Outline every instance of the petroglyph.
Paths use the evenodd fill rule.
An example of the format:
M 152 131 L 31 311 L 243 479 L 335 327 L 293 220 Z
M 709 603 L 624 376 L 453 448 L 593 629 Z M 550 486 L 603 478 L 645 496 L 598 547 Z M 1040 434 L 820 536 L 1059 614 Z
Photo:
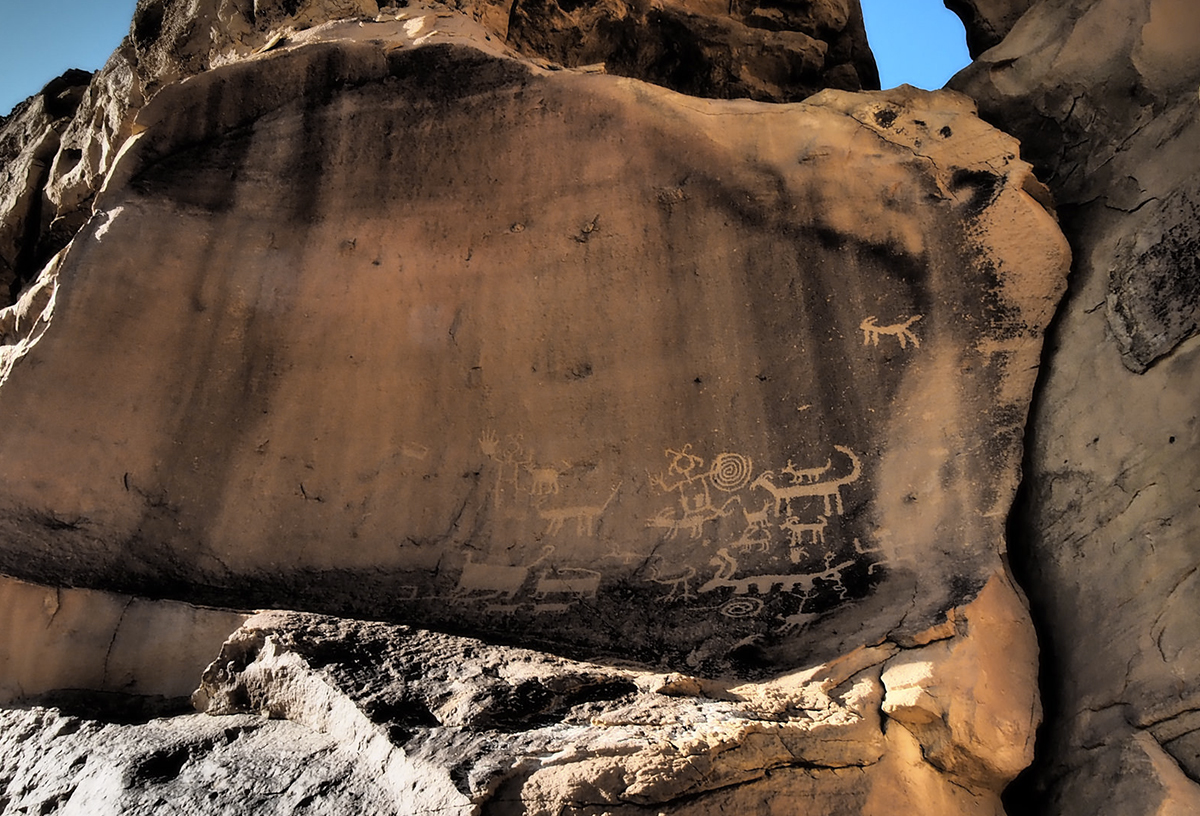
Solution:
M 920 347 L 919 338 L 909 329 L 913 324 L 921 319 L 924 315 L 915 315 L 903 322 L 882 326 L 877 325 L 877 320 L 875 316 L 870 316 L 861 322 L 859 328 L 864 332 L 864 345 L 870 344 L 878 347 L 881 336 L 893 336 L 897 338 L 901 348 L 906 348 L 909 341 L 916 347 Z
M 430 449 L 426 446 L 422 445 L 405 445 L 400 448 L 402 456 L 420 461 L 425 461 L 428 457 L 430 453 Z
M 529 490 L 531 496 L 545 496 L 559 493 L 560 489 L 559 481 L 562 471 L 550 466 L 536 466 L 531 463 L 522 463 L 522 467 L 532 476 L 532 484 Z M 564 471 L 571 467 L 570 463 L 564 462 Z
M 649 580 L 667 586 L 671 586 L 671 591 L 661 600 L 668 601 L 678 598 L 684 600 L 695 598 L 695 594 L 691 592 L 690 581 L 697 575 L 694 567 L 688 566 L 678 575 L 662 577 L 656 563 L 650 569 Z
M 519 479 L 521 470 L 533 464 L 533 460 L 525 450 L 523 444 L 523 437 L 519 435 L 506 437 L 503 444 L 495 432 L 487 429 L 480 437 L 478 441 L 482 452 L 498 464 L 493 494 L 494 507 L 499 508 L 502 504 L 505 487 L 509 483 L 514 494 L 519 490 Z
M 559 568 L 542 572 L 539 576 L 534 591 L 534 598 L 541 599 L 553 594 L 573 595 L 579 598 L 595 598 L 603 573 L 583 568 Z
M 732 511 L 728 509 L 735 499 L 731 499 L 720 508 L 708 507 L 691 512 L 681 517 L 675 515 L 674 508 L 666 508 L 658 513 L 647 522 L 646 527 L 655 527 L 668 530 L 666 538 L 674 538 L 680 530 L 689 530 L 689 538 L 696 539 L 701 538 L 705 524 L 711 521 L 728 516 Z
M 543 549 L 539 558 L 527 565 L 512 565 L 477 563 L 473 562 L 473 553 L 468 552 L 453 595 L 459 597 L 477 592 L 487 593 L 489 597 L 502 597 L 511 598 L 520 592 L 529 574 L 530 569 L 545 560 L 554 550 L 553 546 L 548 546 Z
M 575 521 L 577 536 L 592 537 L 596 534 L 599 520 L 606 511 L 623 483 L 618 483 L 604 503 L 600 505 L 572 506 L 557 508 L 541 508 L 537 510 L 539 516 L 548 522 L 544 534 L 548 536 L 557 535 L 562 532 L 567 521 Z
M 748 485 L 753 474 L 752 460 L 741 454 L 726 452 L 716 456 L 708 469 L 704 469 L 704 459 L 692 453 L 689 443 L 682 450 L 666 449 L 665 454 L 670 460 L 666 473 L 655 476 L 647 473 L 650 483 L 667 493 L 677 493 L 679 501 L 677 508 L 665 508 L 647 521 L 646 526 L 668 530 L 667 537 L 674 538 L 680 530 L 688 530 L 691 538 L 700 539 L 705 523 L 730 515 L 730 505 L 741 500 L 735 495 L 718 506 L 713 499 L 713 489 L 730 494 Z
M 831 565 L 833 553 L 826 554 L 826 570 L 819 573 L 793 574 L 771 574 L 734 578 L 738 568 L 738 562 L 725 548 L 721 548 L 710 562 L 717 567 L 716 575 L 698 588 L 698 592 L 704 593 L 727 587 L 733 589 L 735 594 L 763 594 L 774 591 L 777 587 L 785 592 L 797 592 L 810 593 L 814 589 L 816 581 L 837 579 L 837 584 L 841 586 L 841 573 L 856 563 L 852 560 L 847 560 L 835 565 Z M 845 588 L 843 584 L 839 594 L 844 598 Z
M 861 462 L 851 449 L 835 444 L 834 449 L 847 456 L 851 464 L 850 472 L 843 477 L 810 483 L 782 485 L 774 484 L 774 474 L 770 471 L 764 471 L 751 485 L 765 490 L 775 498 L 777 515 L 789 516 L 789 503 L 797 498 L 815 497 L 822 498 L 824 502 L 824 515 L 828 517 L 835 512 L 839 515 L 843 514 L 844 510 L 841 488 L 858 480 L 861 474 Z
M 803 603 L 801 603 L 801 610 L 791 615 L 778 617 L 777 619 L 782 621 L 783 625 L 779 627 L 779 633 L 785 635 L 793 633 L 795 630 L 802 629 L 807 626 L 810 622 L 820 617 L 820 613 L 806 613 L 802 611 L 803 607 Z
M 800 523 L 799 519 L 793 516 L 789 516 L 781 523 L 781 527 L 785 530 L 789 538 L 789 550 L 791 561 L 795 563 L 799 563 L 808 557 L 808 550 L 805 546 L 805 536 L 809 536 L 809 543 L 816 545 L 825 543 L 825 532 L 828 522 L 828 516 L 819 516 L 816 523 Z
M 785 467 L 781 468 L 781 472 L 790 476 L 793 484 L 814 483 L 818 481 L 820 477 L 830 470 L 832 466 L 832 458 L 828 458 L 825 464 L 821 467 L 804 469 L 796 469 L 790 459 Z
M 718 611 L 724 617 L 735 619 L 741 619 L 755 616 L 763 610 L 763 600 L 756 598 L 736 598 L 725 603 Z
M 746 524 L 739 538 L 730 545 L 744 551 L 756 550 L 762 552 L 767 552 L 772 542 L 772 533 L 771 513 L 773 502 L 767 499 L 760 510 L 752 512 L 743 507 L 742 511 Z

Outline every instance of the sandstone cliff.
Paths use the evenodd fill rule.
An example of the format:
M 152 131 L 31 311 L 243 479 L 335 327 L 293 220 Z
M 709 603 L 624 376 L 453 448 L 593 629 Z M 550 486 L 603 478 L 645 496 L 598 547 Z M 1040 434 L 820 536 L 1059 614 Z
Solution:
M 1051 335 L 1027 441 L 1026 494 L 1014 517 L 1014 543 L 1041 628 L 1050 719 L 1040 757 L 1024 795 L 1051 813 L 1143 814 L 1200 812 L 1196 731 L 1198 598 L 1196 584 L 1200 523 L 1200 433 L 1195 395 L 1200 394 L 1200 299 L 1196 203 L 1200 198 L 1200 16 L 1192 3 L 1179 0 L 1045 1 L 1033 4 L 1002 41 L 951 83 L 978 100 L 983 117 L 1022 139 L 1022 150 L 1054 192 L 1075 259 L 1070 292 Z
M 1034 768 L 1008 796 L 1011 806 L 1056 813 L 1189 812 L 1188 548 L 1195 529 L 1195 410 L 1185 398 L 1194 321 L 1188 206 L 1196 175 L 1158 169 L 1188 162 L 1197 100 L 1185 12 L 1167 0 L 1121 6 L 1142 28 L 1117 27 L 1109 4 L 958 2 L 980 60 L 956 80 L 1003 135 L 954 92 L 849 93 L 876 82 L 856 3 L 751 6 L 487 3 L 382 8 L 371 0 L 142 2 L 126 42 L 83 92 L 49 89 L 3 124 L 4 253 L 13 291 L 0 350 L 0 570 L 47 586 L 6 582 L 5 695 L 4 812 L 275 811 L 282 813 L 1002 813 L 1000 791 L 1033 760 L 1040 664 L 1052 707 Z M 1098 401 L 1096 387 L 1150 377 L 1138 438 L 1072 448 L 1095 424 L 1120 425 L 1123 400 Z M 1157 557 L 1122 550 L 1117 604 L 1086 600 L 1114 566 L 1062 558 L 1064 534 L 1084 558 L 1131 522 Z M 1063 292 L 1069 253 L 1046 190 L 1024 157 L 1051 182 L 1077 271 L 1048 351 L 1028 427 L 1044 332 Z M 1009 568 L 1010 547 L 1051 651 L 1041 663 L 1025 599 Z M 1098 31 L 1118 37 L 1106 56 L 1062 57 Z M 1093 803 L 1080 791 L 1101 774 L 1118 779 L 1118 796 Z M 1074 493 L 1057 460 L 1090 455 Z M 305 609 L 254 616 L 192 604 Z M 1023 459 L 1029 485 L 1006 530 Z M 1136 88 L 1137 110 L 1110 91 L 1119 82 Z M 183 693 L 195 685 L 198 715 L 180 715 Z M 1099 285 L 1104 313 L 1080 304 Z M 1146 453 L 1171 425 L 1163 455 Z

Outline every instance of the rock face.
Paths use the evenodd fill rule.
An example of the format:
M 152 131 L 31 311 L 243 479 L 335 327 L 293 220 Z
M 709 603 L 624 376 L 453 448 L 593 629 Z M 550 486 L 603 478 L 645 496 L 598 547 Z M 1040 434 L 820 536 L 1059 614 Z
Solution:
M 373 2 L 142 2 L 129 39 L 90 85 L 41 185 L 46 204 L 35 239 L 66 244 L 0 315 L 0 571 L 57 586 L 90 587 L 74 618 L 45 607 L 52 590 L 12 584 L 12 609 L 56 636 L 9 701 L 60 704 L 7 712 L 4 800 L 15 808 L 87 813 L 279 807 L 280 812 L 479 813 L 760 813 L 999 814 L 1002 788 L 1029 763 L 1038 719 L 1037 651 L 1024 600 L 1007 573 L 1005 537 L 1043 334 L 1064 288 L 1069 249 L 1016 141 L 980 121 L 968 99 L 952 92 L 847 93 L 866 81 L 857 4 L 745 7 L 535 4 L 380 8 Z M 181 603 L 306 609 L 253 618 L 227 640 L 194 699 L 213 718 L 142 721 L 159 709 L 126 705 L 107 719 L 69 719 L 106 694 L 175 698 L 204 648 L 245 619 Z M 168 670 L 151 664 L 127 633 L 145 630 L 190 640 Z M 36 648 L 18 632 L 12 662 Z M 197 788 L 219 781 L 220 793 L 201 804 Z M 117 747 L 80 763 L 96 743 Z M 108 591 L 176 601 L 116 599 Z
M 68 127 L 91 78 L 86 71 L 70 71 L 46 86 L 42 92 L 17 106 L 8 116 L 0 120 L 0 211 L 3 215 L 0 225 L 0 299 L 6 304 L 13 302 L 22 287 L 33 278 L 46 260 L 44 210 L 43 191 L 50 175 L 50 165 L 60 147 L 62 132 Z M 61 248 L 61 243 L 48 254 Z
M 905 91 L 859 96 L 827 92 L 809 104 L 782 107 L 692 99 L 630 80 L 542 69 L 490 50 L 468 21 L 419 14 L 408 19 L 326 26 L 258 57 L 215 68 L 163 89 L 142 110 L 86 226 L 40 284 L 54 291 L 35 346 L 16 354 L 0 393 L 0 411 L 15 419 L 0 443 L 0 567 L 16 575 L 208 603 L 295 607 L 439 626 L 713 674 L 785 667 L 926 630 L 1002 571 L 1003 518 L 1013 493 L 1039 337 L 1065 281 L 1066 247 L 1012 141 L 980 123 L 962 97 Z
M 0 704 L 35 701 L 118 715 L 123 710 L 175 711 L 191 709 L 187 703 L 201 671 L 232 630 L 247 618 L 246 614 L 86 590 L 42 586 L 0 577 L 0 613 L 6 623 L 0 643 Z
M 1028 495 L 1015 516 L 1026 584 L 1042 625 L 1051 715 L 1038 765 L 1025 793 L 1047 814 L 1135 814 L 1200 812 L 1195 712 L 1200 688 L 1195 634 L 1200 623 L 1196 578 L 1200 529 L 1200 431 L 1195 394 L 1200 393 L 1200 342 L 1196 337 L 1200 300 L 1196 203 L 1200 198 L 1200 17 L 1191 3 L 1166 0 L 1036 3 L 999 46 L 986 53 L 951 84 L 978 99 L 983 116 L 1021 138 L 1023 152 L 1053 189 L 1075 258 L 1071 292 L 1053 334 L 1033 415 L 1027 462 Z M 1102 796 L 1092 786 L 1105 779 Z
M 129 35 L 90 84 L 84 72 L 67 73 L 0 123 L 0 214 L 0 302 L 10 304 L 51 255 L 64 247 L 92 213 L 92 198 L 111 169 L 120 148 L 134 132 L 134 119 L 142 106 L 162 88 L 209 69 L 250 57 L 261 49 L 274 49 L 299 32 L 336 20 L 372 20 L 381 14 L 395 18 L 407 3 L 382 7 L 374 0 L 139 0 Z M 454 5 L 481 23 L 483 39 L 504 43 L 523 54 L 571 66 L 606 63 L 609 72 L 635 77 L 696 95 L 722 98 L 745 97 L 773 101 L 796 101 L 827 87 L 851 90 L 878 88 L 878 76 L 869 50 L 858 3 L 842 0 L 746 7 L 687 2 L 634 6 L 613 2 L 588 5 L 474 0 Z M 438 21 L 453 16 L 440 6 Z

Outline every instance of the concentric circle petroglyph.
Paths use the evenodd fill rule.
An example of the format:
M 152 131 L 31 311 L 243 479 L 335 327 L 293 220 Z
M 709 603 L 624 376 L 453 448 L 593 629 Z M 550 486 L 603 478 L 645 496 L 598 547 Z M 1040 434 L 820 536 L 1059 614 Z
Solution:
M 719 611 L 722 616 L 736 619 L 752 617 L 758 614 L 763 609 L 763 601 L 756 598 L 736 598 L 728 602 L 721 607 Z
M 719 489 L 726 492 L 731 492 L 739 490 L 749 483 L 752 475 L 752 461 L 747 457 L 739 453 L 720 453 L 713 461 L 710 472 L 712 484 Z

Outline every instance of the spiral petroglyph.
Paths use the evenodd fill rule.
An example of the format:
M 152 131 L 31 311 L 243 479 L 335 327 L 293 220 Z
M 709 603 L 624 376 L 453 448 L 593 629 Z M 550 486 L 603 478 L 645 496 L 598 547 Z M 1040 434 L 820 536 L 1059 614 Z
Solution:
M 739 453 L 720 453 L 713 461 L 710 472 L 711 481 L 714 487 L 726 492 L 733 492 L 739 490 L 749 483 L 752 476 L 752 461 L 747 457 Z

